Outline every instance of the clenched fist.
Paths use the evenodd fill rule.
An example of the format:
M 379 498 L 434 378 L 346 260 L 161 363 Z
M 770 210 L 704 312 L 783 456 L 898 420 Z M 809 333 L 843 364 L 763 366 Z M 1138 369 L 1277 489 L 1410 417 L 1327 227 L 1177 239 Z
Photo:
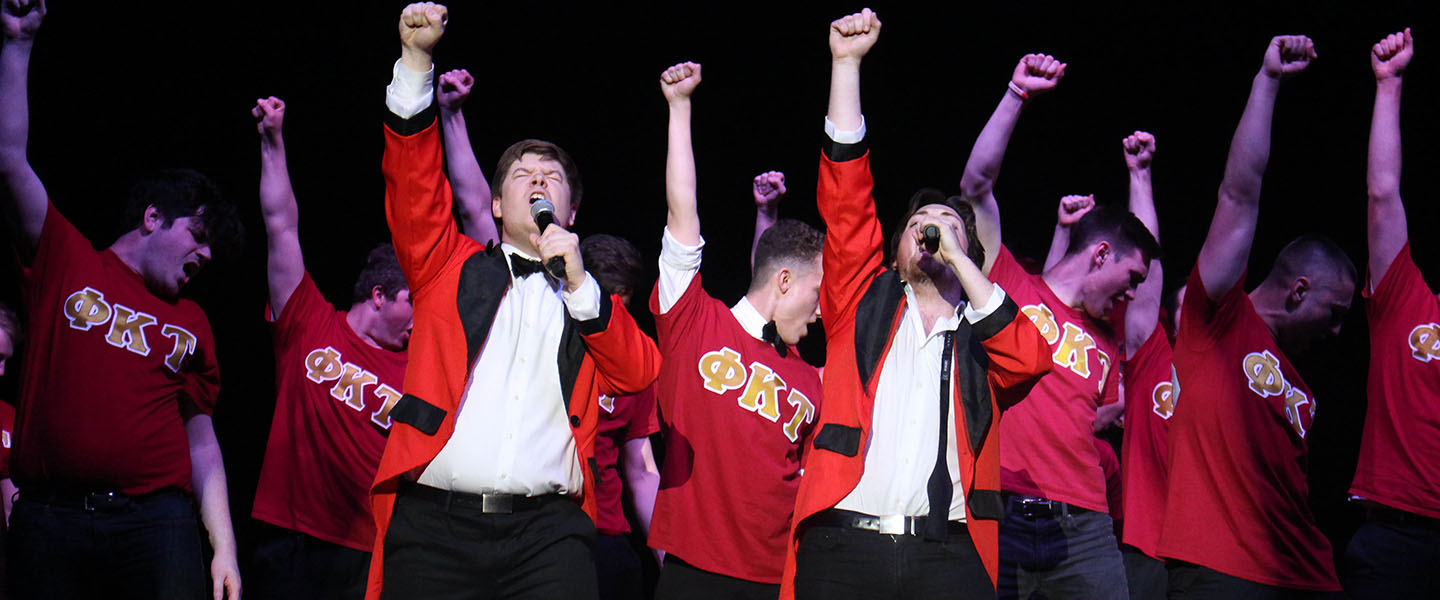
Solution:
M 437 89 L 437 99 L 442 109 L 453 113 L 459 111 L 468 97 L 474 85 L 474 78 L 465 69 L 455 69 L 440 76 Z
M 1274 36 L 1267 48 L 1263 64 L 1263 72 L 1268 76 L 1275 79 L 1287 77 L 1297 74 L 1305 70 L 1313 60 L 1318 57 L 1315 51 L 1313 41 L 1308 37 L 1301 35 Z
M 882 26 L 877 14 L 866 8 L 859 12 L 836 20 L 831 23 L 829 33 L 829 44 L 833 60 L 859 61 L 871 48 L 878 38 Z
M 1122 141 L 1127 168 L 1134 170 L 1148 169 L 1156 149 L 1155 137 L 1150 133 L 1138 130 Z
M 1413 40 L 1410 29 L 1406 28 L 1403 32 L 1391 34 L 1374 45 L 1372 49 L 1371 60 L 1372 68 L 1378 81 L 1401 76 L 1413 56 Z
M 661 91 L 668 103 L 689 99 L 701 81 L 701 65 L 693 62 L 685 62 L 674 65 L 661 73 Z
M 1084 196 L 1078 195 L 1068 195 L 1061 198 L 1057 214 L 1057 222 L 1059 226 L 1068 228 L 1074 225 L 1086 214 L 1096 206 L 1093 194 Z
M 252 108 L 252 115 L 256 120 L 258 132 L 265 138 L 272 139 L 280 135 L 283 123 L 285 108 L 285 102 L 273 96 L 256 100 L 256 106 Z
M 434 47 L 443 35 L 448 19 L 448 9 L 443 5 L 431 2 L 421 2 L 408 5 L 402 11 L 399 21 L 399 32 L 402 45 L 402 60 L 407 67 L 422 72 L 429 70 Z
M 770 171 L 756 176 L 753 181 L 752 193 L 757 209 L 768 209 L 775 205 L 781 197 L 785 195 L 787 191 L 785 184 L 785 175 L 777 171 Z
M 1012 83 L 1027 95 L 1032 96 L 1049 91 L 1055 87 L 1064 75 L 1067 64 L 1059 61 L 1050 55 L 1038 54 L 1026 54 L 1018 63 L 1012 75 Z
M 45 0 L 4 0 L 3 5 L 0 9 L 0 26 L 3 30 L 5 38 L 11 40 L 32 40 L 39 28 L 46 12 Z

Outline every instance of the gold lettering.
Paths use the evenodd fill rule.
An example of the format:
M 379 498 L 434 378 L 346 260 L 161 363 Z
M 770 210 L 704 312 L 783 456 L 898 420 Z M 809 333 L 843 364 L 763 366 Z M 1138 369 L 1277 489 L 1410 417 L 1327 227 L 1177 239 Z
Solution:
M 613 413 L 615 408 L 615 398 L 605 394 L 600 394 L 599 399 L 599 405 L 608 413 Z
M 1429 323 L 1414 328 L 1409 337 L 1409 343 L 1413 357 L 1423 362 L 1430 362 L 1433 358 L 1440 357 L 1440 325 Z
M 746 372 L 739 353 L 725 346 L 722 350 L 708 352 L 700 358 L 698 365 L 699 372 L 704 380 L 704 387 L 716 394 L 722 394 L 727 391 L 741 387 L 746 382 Z
M 791 442 L 797 441 L 800 427 L 802 423 L 813 423 L 814 411 L 814 406 L 807 396 L 798 390 L 791 389 L 787 397 L 787 402 L 791 405 L 797 407 L 794 415 L 783 428 L 784 433 Z
M 162 327 L 162 334 L 174 340 L 174 345 L 171 352 L 167 356 L 165 360 L 167 368 L 178 373 L 184 366 L 186 360 L 195 350 L 198 339 L 195 335 L 182 327 L 167 324 Z
M 1152 393 L 1153 405 L 1152 409 L 1155 414 L 1166 420 L 1170 419 L 1174 412 L 1174 396 L 1173 392 L 1174 388 L 1171 381 L 1163 381 L 1155 386 Z
M 1244 358 L 1243 367 L 1246 376 L 1249 380 L 1249 387 L 1255 392 L 1263 397 L 1283 394 L 1288 386 L 1281 371 L 1278 359 L 1270 351 L 1266 350 L 1261 353 L 1250 353 Z
M 1302 439 L 1306 437 L 1307 431 L 1302 416 L 1302 411 L 1308 411 L 1308 418 L 1313 422 L 1315 410 L 1314 402 L 1301 390 L 1287 383 L 1285 402 L 1286 417 L 1296 432 Z
M 786 383 L 768 367 L 758 362 L 750 364 L 750 372 L 749 383 L 738 400 L 739 405 L 747 410 L 755 412 L 773 422 L 779 421 L 778 393 L 782 390 L 787 389 Z
M 1052 358 L 1055 365 L 1068 368 L 1083 378 L 1088 379 L 1090 374 L 1088 351 L 1096 346 L 1095 342 L 1087 332 L 1071 323 L 1065 322 L 1063 339 L 1056 349 Z
M 137 312 L 117 302 L 113 306 L 113 316 L 109 332 L 106 338 L 107 342 L 113 346 L 126 349 L 142 356 L 148 356 L 150 349 L 144 335 L 144 328 L 157 322 L 156 318 L 142 312 Z
M 65 315 L 69 318 L 71 327 L 82 331 L 87 331 L 95 325 L 105 323 L 110 317 L 112 311 L 110 306 L 105 302 L 103 293 L 87 286 L 84 290 L 75 292 L 67 298 L 64 308 Z
M 375 394 L 382 400 L 381 407 L 376 412 L 372 414 L 372 421 L 381 427 L 386 429 L 390 428 L 392 423 L 389 414 L 393 407 L 402 397 L 402 393 L 385 384 L 381 384 L 375 389 Z
M 1099 391 L 1103 391 L 1108 378 L 1108 372 L 1111 367 L 1111 360 L 1108 354 L 1097 348 L 1096 350 L 1099 362 L 1101 363 L 1102 368 L 1097 388 Z
M 352 363 L 344 363 L 344 369 L 337 382 L 332 388 L 330 394 L 336 399 L 345 402 L 357 411 L 364 408 L 363 394 L 365 386 L 378 382 L 378 377 L 371 373 Z
M 1053 344 L 1058 340 L 1060 333 L 1055 321 L 1053 312 L 1046 305 L 1039 304 L 1025 306 L 1021 311 L 1034 323 L 1048 344 Z
M 340 360 L 341 354 L 332 347 L 327 347 L 323 349 L 315 349 L 307 355 L 305 362 L 307 378 L 316 383 L 320 383 L 336 379 L 343 373 L 343 366 Z

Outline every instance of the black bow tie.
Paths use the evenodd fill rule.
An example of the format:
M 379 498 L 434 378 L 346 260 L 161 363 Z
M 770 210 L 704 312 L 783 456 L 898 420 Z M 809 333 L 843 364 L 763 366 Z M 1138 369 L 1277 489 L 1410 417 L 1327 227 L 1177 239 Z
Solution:
M 517 254 L 509 254 L 512 274 L 518 278 L 524 278 L 530 275 L 545 272 L 543 264 L 539 261 L 526 258 Z
M 773 345 L 776 351 L 781 358 L 786 358 L 788 351 L 788 346 L 779 335 L 776 323 L 772 320 L 763 327 L 762 332 L 762 340 Z

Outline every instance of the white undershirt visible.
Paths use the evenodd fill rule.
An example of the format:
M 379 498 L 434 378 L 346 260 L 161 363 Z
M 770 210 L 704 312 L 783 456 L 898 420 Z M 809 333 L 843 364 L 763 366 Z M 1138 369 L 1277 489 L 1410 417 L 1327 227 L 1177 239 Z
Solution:
M 472 493 L 499 492 L 534 496 L 549 493 L 582 494 L 584 477 L 559 378 L 557 358 L 567 310 L 576 321 L 599 318 L 601 300 L 599 286 L 590 275 L 574 293 L 565 292 L 559 282 L 541 273 L 512 279 L 501 300 L 482 349 L 470 372 L 456 418 L 454 431 L 438 455 L 421 472 L 418 483 L 439 488 Z M 387 88 L 386 106 L 397 115 L 408 119 L 428 107 L 433 98 L 432 71 L 423 74 L 413 71 L 396 62 L 393 81 Z M 503 253 L 537 260 L 509 244 L 500 244 Z
M 660 276 L 658 282 L 658 294 L 660 313 L 667 313 L 680 298 L 689 287 L 701 264 L 704 244 L 703 236 L 697 245 L 687 246 L 673 236 L 667 226 L 662 237 L 662 248 L 659 261 Z M 769 320 L 764 318 L 747 298 L 743 297 L 731 309 L 732 314 L 744 330 L 755 339 L 763 340 L 763 330 Z

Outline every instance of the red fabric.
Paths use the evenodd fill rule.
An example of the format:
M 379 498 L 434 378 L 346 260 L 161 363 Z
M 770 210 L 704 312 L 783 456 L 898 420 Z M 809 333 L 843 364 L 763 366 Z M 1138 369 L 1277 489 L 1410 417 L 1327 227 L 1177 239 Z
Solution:
M 406 394 L 413 395 L 447 412 L 434 436 L 404 424 L 393 425 L 372 489 L 372 508 L 377 524 L 376 540 L 383 540 L 392 512 L 401 476 L 430 463 L 450 437 L 472 365 L 467 363 L 467 342 L 456 304 L 463 263 L 484 250 L 481 244 L 460 234 L 451 214 L 451 189 L 442 169 L 444 161 L 438 123 L 433 121 L 424 131 L 404 137 L 386 127 L 382 169 L 385 175 L 387 220 L 401 267 L 411 287 L 414 317 L 404 389 Z M 652 384 L 659 368 L 659 355 L 652 341 L 640 331 L 618 297 L 614 296 L 609 320 L 604 330 L 582 336 L 587 348 L 570 397 L 597 398 L 602 393 L 614 395 L 638 392 Z M 597 402 L 570 402 L 572 429 L 581 465 L 587 464 L 592 457 L 598 418 Z M 383 582 L 383 544 L 375 544 L 366 599 L 378 600 Z M 596 511 L 593 477 L 588 474 L 578 501 L 593 520 Z
M 1349 492 L 1394 508 L 1440 519 L 1440 359 L 1440 304 L 1414 264 L 1407 244 L 1393 261 L 1374 291 L 1365 293 L 1370 330 L 1371 357 L 1367 391 L 1368 408 L 1355 477 Z
M 212 412 L 220 382 L 209 322 L 200 307 L 188 299 L 164 300 L 150 293 L 140 275 L 126 266 L 112 250 L 98 251 L 51 205 L 24 288 L 30 329 L 17 412 L 13 472 L 17 485 L 60 487 L 142 494 L 165 488 L 191 489 L 190 446 L 181 415 Z
M 276 407 L 252 512 L 256 519 L 368 553 L 375 542 L 375 525 L 369 502 L 369 491 L 386 442 L 385 431 L 390 428 L 388 411 L 400 397 L 407 353 L 390 351 L 370 345 L 352 330 L 344 313 L 327 303 L 307 272 L 273 323 L 276 364 Z
M 658 386 L 660 412 L 666 428 L 666 451 L 648 545 L 667 551 L 698 569 L 771 585 L 780 581 L 801 465 L 801 449 L 812 431 L 822 403 L 819 374 L 792 347 L 783 359 L 772 345 L 748 335 L 726 305 L 705 293 L 699 273 L 669 311 L 659 314 L 658 284 L 651 296 L 663 361 Z
M 1008 249 L 1001 247 L 989 277 L 1006 290 L 1045 337 L 1051 349 L 1054 368 L 1036 384 L 1026 401 L 1006 413 L 1000 424 L 1000 447 L 1003 490 L 1060 501 L 1099 512 L 1106 512 L 1105 480 L 1092 439 L 1096 408 L 1118 400 L 1119 371 L 1115 362 L 1123 358 L 1113 328 L 1060 301 L 1040 276 L 1025 272 Z
M 1126 369 L 1126 401 L 1120 465 L 1122 473 L 1123 503 L 1126 515 L 1122 541 L 1153 558 L 1158 558 L 1157 547 L 1166 507 L 1165 501 L 1168 486 L 1167 449 L 1170 421 L 1174 409 L 1172 348 L 1163 327 L 1157 323 L 1151 334 L 1128 362 Z
M 15 408 L 7 402 L 0 400 L 0 479 L 10 478 L 10 459 L 15 417 Z
M 626 516 L 622 499 L 625 485 L 617 464 L 623 447 L 628 441 L 645 438 L 659 431 L 656 409 L 655 385 L 638 394 L 613 397 L 603 394 L 599 396 L 600 413 L 594 451 L 600 474 L 595 487 L 597 507 L 596 528 L 600 533 L 608 535 L 622 535 L 630 532 L 631 528 Z
M 875 399 L 874 393 L 885 359 L 880 356 L 869 386 L 862 386 L 854 341 L 860 300 L 878 276 L 885 272 L 882 253 L 884 238 L 876 215 L 868 153 L 854 161 L 834 162 L 822 154 L 817 199 L 829 241 L 824 248 L 821 305 L 827 345 L 827 365 L 823 382 L 826 404 L 815 427 L 818 432 L 828 424 L 860 428 L 859 452 L 852 457 L 807 445 L 806 474 L 800 484 L 781 586 L 781 598 L 793 599 L 797 526 L 808 516 L 833 507 L 854 489 L 862 475 Z M 952 395 L 961 477 L 966 496 L 977 490 L 1000 490 L 998 427 L 1001 411 L 1020 401 L 1038 376 L 1051 368 L 1049 353 L 1037 329 L 1018 316 L 1005 329 L 981 342 L 990 361 L 987 382 L 991 395 L 991 418 L 988 435 L 977 454 L 971 450 L 959 380 Z M 974 518 L 967 503 L 967 521 L 971 538 L 993 583 L 998 575 L 998 522 Z M 889 319 L 887 351 L 906 305 L 903 300 Z
M 1121 468 L 1119 458 L 1110 442 L 1098 437 L 1093 437 L 1092 441 L 1095 446 L 1105 480 L 1108 512 L 1116 526 L 1117 530 L 1124 517 L 1124 511 Z
M 1162 557 L 1179 559 L 1265 585 L 1312 590 L 1339 590 L 1330 544 L 1317 527 L 1308 500 L 1306 435 L 1314 415 L 1314 396 L 1281 351 L 1243 289 L 1244 276 L 1218 300 L 1209 299 L 1197 268 L 1189 278 L 1174 355 L 1180 389 L 1170 432 L 1170 486 L 1158 552 Z

